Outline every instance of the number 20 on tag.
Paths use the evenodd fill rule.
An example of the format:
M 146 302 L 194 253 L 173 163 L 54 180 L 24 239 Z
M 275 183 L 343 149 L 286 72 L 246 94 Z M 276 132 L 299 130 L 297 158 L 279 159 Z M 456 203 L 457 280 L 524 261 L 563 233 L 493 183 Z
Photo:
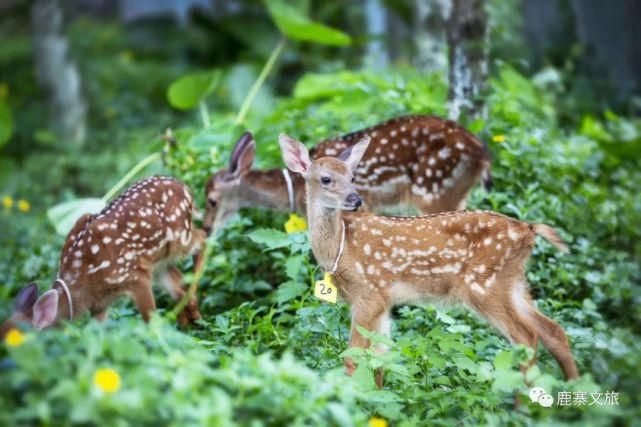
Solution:
M 329 273 L 325 273 L 323 280 L 317 281 L 315 283 L 314 292 L 314 296 L 319 299 L 331 303 L 337 303 L 337 289 L 333 282 L 333 276 Z

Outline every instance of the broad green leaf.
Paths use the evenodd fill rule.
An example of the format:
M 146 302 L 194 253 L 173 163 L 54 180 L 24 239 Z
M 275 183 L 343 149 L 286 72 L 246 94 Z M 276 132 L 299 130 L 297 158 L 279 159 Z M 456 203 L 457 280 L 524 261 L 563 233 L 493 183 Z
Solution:
M 375 390 L 376 388 L 374 377 L 374 374 L 371 369 L 368 369 L 365 364 L 361 364 L 357 366 L 352 378 L 355 382 L 357 386 L 360 390 L 365 391 Z
M 288 301 L 297 297 L 303 294 L 307 288 L 305 285 L 297 281 L 291 280 L 286 282 L 285 282 L 279 286 L 276 292 L 276 299 L 278 303 L 282 303 Z
M 494 360 L 494 366 L 496 370 L 511 370 L 513 365 L 513 352 L 504 350 L 497 354 Z
M 47 216 L 54 226 L 57 233 L 65 236 L 71 229 L 80 216 L 87 214 L 95 214 L 104 208 L 106 204 L 104 200 L 99 198 L 86 198 L 82 199 L 77 199 L 61 203 L 47 210 Z
M 278 230 L 272 229 L 264 229 L 259 229 L 248 234 L 249 238 L 256 243 L 264 245 L 269 249 L 274 249 L 288 246 L 290 242 L 289 236 L 284 232 Z
M 288 258 L 285 264 L 286 270 L 287 275 L 293 280 L 297 279 L 303 265 L 303 257 L 299 255 L 295 255 L 297 256 L 292 256 Z
M 500 390 L 505 391 L 511 391 L 524 385 L 524 377 L 522 373 L 517 371 L 505 370 L 497 370 L 495 374 L 494 381 L 492 385 L 492 390 L 496 391 Z
M 292 39 L 300 41 L 307 41 L 326 45 L 343 46 L 351 44 L 351 40 L 350 36 L 343 32 L 313 21 L 300 12 L 302 11 L 290 5 L 281 0 L 266 0 L 266 6 L 275 24 L 284 35 Z
M 199 72 L 186 75 L 176 80 L 170 84 L 167 93 L 167 98 L 170 104 L 175 108 L 182 110 L 188 110 L 193 108 L 217 87 L 221 80 L 222 74 L 221 70 L 212 70 L 214 71 Z

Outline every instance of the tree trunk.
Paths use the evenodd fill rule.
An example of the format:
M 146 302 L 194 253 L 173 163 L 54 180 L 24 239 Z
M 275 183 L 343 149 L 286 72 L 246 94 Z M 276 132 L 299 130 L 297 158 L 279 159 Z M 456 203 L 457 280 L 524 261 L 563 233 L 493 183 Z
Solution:
M 449 49 L 449 118 L 456 121 L 463 115 L 473 118 L 482 118 L 486 116 L 485 108 L 481 96 L 484 90 L 487 76 L 487 19 L 484 0 L 453 0 L 451 13 L 447 30 L 447 38 Z
M 365 65 L 378 70 L 387 68 L 389 61 L 384 41 L 387 30 L 387 11 L 382 5 L 380 0 L 365 0 L 364 15 L 368 40 L 366 46 Z
M 75 64 L 69 57 L 69 45 L 63 30 L 63 12 L 57 0 L 36 0 L 32 7 L 32 18 L 34 45 L 35 65 L 38 82 L 46 94 L 49 117 L 49 128 L 55 131 L 64 142 L 72 143 L 77 147 L 81 146 L 85 138 L 86 130 L 86 106 L 81 93 L 81 77 Z
M 416 48 L 416 54 L 412 62 L 417 68 L 423 72 L 445 72 L 447 69 L 447 61 L 446 24 L 451 14 L 452 0 L 415 0 L 413 20 L 413 32 L 414 44 Z

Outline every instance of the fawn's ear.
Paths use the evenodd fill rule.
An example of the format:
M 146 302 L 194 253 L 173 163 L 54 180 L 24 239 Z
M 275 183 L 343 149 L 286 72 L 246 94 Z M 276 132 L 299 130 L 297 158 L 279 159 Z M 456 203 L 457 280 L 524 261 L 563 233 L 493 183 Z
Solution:
M 14 311 L 19 312 L 26 314 L 32 309 L 38 298 L 38 288 L 36 283 L 32 282 L 21 289 L 15 299 L 14 307 Z
M 369 145 L 370 141 L 370 137 L 366 136 L 357 143 L 351 146 L 342 152 L 337 158 L 341 160 L 347 164 L 353 172 L 356 168 L 361 160 L 367 149 Z
M 33 308 L 33 313 L 32 324 L 36 329 L 40 330 L 53 324 L 57 317 L 58 309 L 58 302 L 59 298 L 57 290 L 51 289 L 43 294 L 36 302 Z
M 279 135 L 279 142 L 284 162 L 291 171 L 302 174 L 304 177 L 308 173 L 311 163 L 308 151 L 304 144 L 299 141 L 284 134 Z
M 251 169 L 255 156 L 256 145 L 252 133 L 247 131 L 240 137 L 235 146 L 231 156 L 228 170 L 230 175 L 234 178 L 238 178 L 246 174 Z

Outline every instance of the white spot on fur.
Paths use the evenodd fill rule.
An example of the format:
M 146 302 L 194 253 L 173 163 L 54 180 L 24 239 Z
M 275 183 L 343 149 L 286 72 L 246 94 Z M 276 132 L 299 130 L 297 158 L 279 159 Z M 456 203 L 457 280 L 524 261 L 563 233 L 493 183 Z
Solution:
M 482 288 L 479 284 L 475 282 L 470 286 L 471 290 L 481 295 L 485 295 L 486 293 L 485 289 Z
M 102 263 L 96 267 L 88 270 L 87 273 L 89 274 L 93 274 L 102 269 L 104 269 L 110 266 L 110 261 L 104 260 L 106 261 L 102 261 Z

